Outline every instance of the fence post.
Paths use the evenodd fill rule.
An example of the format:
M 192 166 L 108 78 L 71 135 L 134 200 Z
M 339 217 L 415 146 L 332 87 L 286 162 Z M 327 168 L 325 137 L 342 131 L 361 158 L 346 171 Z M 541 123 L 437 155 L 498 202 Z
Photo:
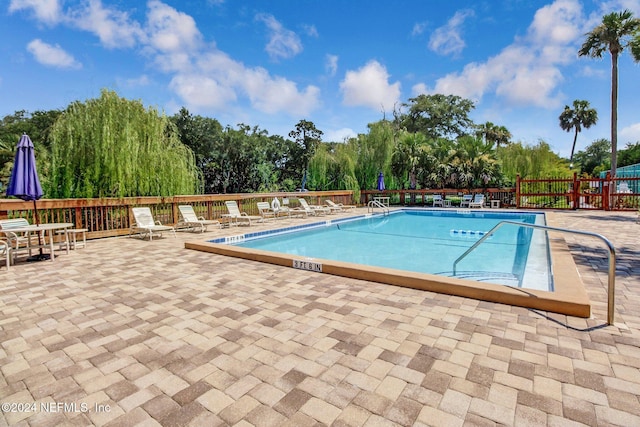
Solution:
M 520 200 L 520 196 L 521 190 L 520 192 L 521 179 L 519 174 L 518 173 L 516 177 L 515 196 L 516 208 L 518 208 L 518 210 L 521 206 Z
M 573 210 L 577 210 L 579 206 L 578 206 L 580 202 L 580 195 L 579 197 L 580 192 L 579 183 L 577 179 L 577 172 L 573 172 L 573 189 L 572 193 L 573 205 Z

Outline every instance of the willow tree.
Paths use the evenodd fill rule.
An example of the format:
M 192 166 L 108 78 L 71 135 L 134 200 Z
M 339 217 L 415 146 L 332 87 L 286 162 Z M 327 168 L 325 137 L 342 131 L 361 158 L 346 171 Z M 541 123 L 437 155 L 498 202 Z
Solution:
M 100 98 L 73 103 L 67 108 L 54 124 L 51 135 L 52 145 L 50 197 L 65 198 L 123 197 L 130 196 L 166 196 L 178 194 L 193 194 L 199 190 L 199 175 L 193 152 L 180 141 L 174 124 L 165 116 L 153 108 L 145 108 L 141 102 L 122 99 L 114 91 L 102 90 Z

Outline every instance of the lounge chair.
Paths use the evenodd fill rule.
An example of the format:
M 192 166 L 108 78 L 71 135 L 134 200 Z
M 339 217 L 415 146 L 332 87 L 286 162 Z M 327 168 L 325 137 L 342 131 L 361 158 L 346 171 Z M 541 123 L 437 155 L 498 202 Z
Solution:
M 178 227 L 183 226 L 192 229 L 195 233 L 195 231 L 206 232 L 209 225 L 214 225 L 218 227 L 218 228 L 222 228 L 222 224 L 216 220 L 207 220 L 202 217 L 198 217 L 195 212 L 191 205 L 179 205 L 179 210 L 181 218 L 180 222 L 178 223 Z
M 435 194 L 437 195 L 433 195 L 432 206 L 432 207 L 441 206 L 439 207 L 444 207 L 444 201 L 443 196 Z
M 336 203 L 331 200 L 328 199 L 324 201 L 326 205 L 333 210 L 339 212 L 344 211 L 347 209 L 353 209 L 357 207 L 354 205 L 345 205 L 341 203 Z
M 308 215 L 320 215 L 329 214 L 333 211 L 328 207 L 317 205 L 309 205 L 307 201 L 303 198 L 299 198 L 298 200 L 301 206 L 302 210 Z
M 460 206 L 462 208 L 466 207 L 468 208 L 470 203 L 473 201 L 473 195 L 469 194 L 464 194 L 466 195 L 463 195 Z
M 229 225 L 236 224 L 237 226 L 239 221 L 245 222 L 249 226 L 251 226 L 251 221 L 253 220 L 263 222 L 263 217 L 261 216 L 249 215 L 245 212 L 240 211 L 236 201 L 226 201 L 225 204 L 229 213 L 222 216 L 229 218 L 230 222 Z
M 131 209 L 134 219 L 134 224 L 130 227 L 130 231 L 129 235 L 138 234 L 143 239 L 148 235 L 150 241 L 152 240 L 154 235 L 160 237 L 162 236 L 162 232 L 169 231 L 173 233 L 174 237 L 176 237 L 174 227 L 167 225 L 162 225 L 159 221 L 155 221 L 149 207 L 136 207 Z
M 473 202 L 472 200 L 469 204 L 469 208 L 484 208 L 484 205 L 485 199 L 483 194 L 477 193 L 474 197 Z
M 277 209 L 272 206 L 267 202 L 257 202 L 257 207 L 260 214 L 264 220 L 271 219 L 275 219 L 279 217 L 284 216 L 289 217 L 290 213 L 288 208 L 277 208 Z

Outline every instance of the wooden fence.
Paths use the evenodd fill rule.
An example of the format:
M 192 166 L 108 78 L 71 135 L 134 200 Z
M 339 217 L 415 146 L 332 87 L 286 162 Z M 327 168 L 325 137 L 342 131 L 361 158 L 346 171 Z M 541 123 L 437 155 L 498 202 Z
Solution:
M 483 193 L 485 197 L 487 206 L 491 206 L 491 201 L 499 202 L 500 207 L 533 208 L 538 209 L 586 209 L 609 210 L 638 210 L 640 206 L 640 177 L 632 178 L 578 178 L 576 173 L 570 178 L 526 179 L 517 178 L 515 188 L 489 188 L 468 190 L 452 189 L 388 190 L 383 191 L 371 190 L 362 190 L 360 203 L 365 205 L 376 196 L 382 196 L 389 197 L 391 204 L 411 206 L 431 206 L 434 194 L 441 195 L 447 199 L 453 207 L 459 206 L 463 195 L 468 194 Z
M 326 198 L 338 203 L 353 204 L 353 191 L 326 191 L 322 192 L 286 193 L 282 192 L 202 195 L 188 196 L 111 198 L 95 199 L 39 199 L 36 205 L 41 223 L 73 222 L 75 228 L 88 228 L 87 238 L 111 237 L 128 234 L 133 221 L 130 208 L 140 206 L 150 206 L 155 219 L 165 224 L 176 224 L 179 220 L 178 206 L 182 204 L 192 205 L 197 215 L 210 219 L 218 219 L 227 212 L 225 201 L 235 200 L 241 210 L 253 215 L 258 215 L 256 203 L 262 201 L 270 202 L 275 197 L 288 200 L 292 208 L 298 205 L 297 199 L 302 196 L 311 204 L 323 204 Z M 14 199 L 0 199 L 0 219 L 22 217 L 28 218 L 30 222 L 34 223 L 33 203 Z
M 128 234 L 132 222 L 131 207 L 142 206 L 150 207 L 155 218 L 165 224 L 176 224 L 179 219 L 178 205 L 183 204 L 192 205 L 197 215 L 210 219 L 218 219 L 227 212 L 224 201 L 235 200 L 241 209 L 249 214 L 258 214 L 256 203 L 262 201 L 271 201 L 274 197 L 289 199 L 291 206 L 296 206 L 298 197 L 303 197 L 313 204 L 323 204 L 326 198 L 338 203 L 351 204 L 353 200 L 353 191 L 328 191 L 318 192 L 290 193 L 280 192 L 201 195 L 188 196 L 87 199 L 42 199 L 36 202 L 41 223 L 66 222 L 74 223 L 75 228 L 88 228 L 87 238 L 111 237 Z M 484 193 L 488 206 L 499 201 L 500 207 L 550 209 L 640 210 L 640 178 L 579 178 L 575 175 L 571 178 L 525 179 L 518 177 L 514 188 L 489 188 L 464 191 L 456 189 L 387 190 L 382 192 L 374 190 L 361 190 L 360 204 L 366 206 L 375 195 L 389 197 L 391 204 L 409 206 L 430 206 L 434 194 L 444 195 L 453 207 L 459 206 L 463 193 Z M 33 203 L 14 199 L 0 199 L 0 219 L 8 218 L 25 217 L 34 222 Z

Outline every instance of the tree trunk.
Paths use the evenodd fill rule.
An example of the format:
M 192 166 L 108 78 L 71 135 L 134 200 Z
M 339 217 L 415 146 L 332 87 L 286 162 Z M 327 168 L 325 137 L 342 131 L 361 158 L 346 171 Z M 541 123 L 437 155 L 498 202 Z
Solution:
M 615 179 L 617 166 L 617 109 L 618 87 L 618 52 L 612 52 L 612 78 L 611 101 L 611 177 Z

